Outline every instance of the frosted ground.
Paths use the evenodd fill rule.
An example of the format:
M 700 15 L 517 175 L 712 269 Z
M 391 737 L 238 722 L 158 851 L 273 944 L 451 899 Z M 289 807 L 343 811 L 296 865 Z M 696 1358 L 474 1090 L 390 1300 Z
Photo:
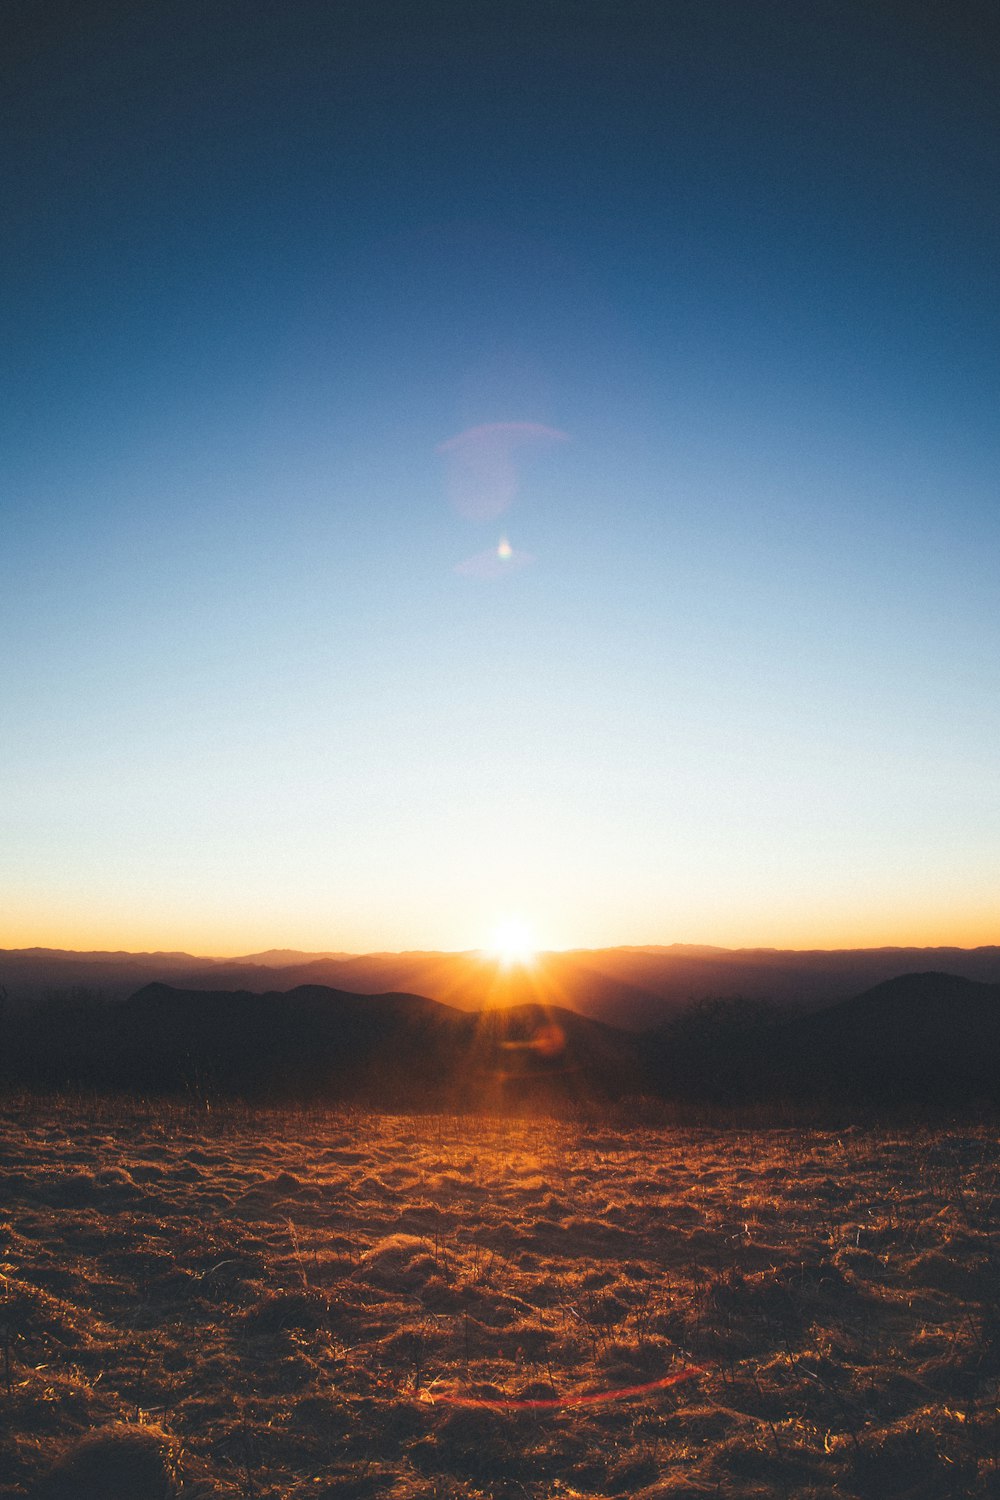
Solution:
M 80 1500 L 165 1500 L 169 1497 L 604 1497 L 985 1497 L 1000 1494 L 1000 1279 L 997 1260 L 1000 1157 L 995 1130 L 710 1130 L 309 1112 L 253 1115 L 249 1111 L 23 1100 L 0 1107 L 0 1500 L 35 1495 Z

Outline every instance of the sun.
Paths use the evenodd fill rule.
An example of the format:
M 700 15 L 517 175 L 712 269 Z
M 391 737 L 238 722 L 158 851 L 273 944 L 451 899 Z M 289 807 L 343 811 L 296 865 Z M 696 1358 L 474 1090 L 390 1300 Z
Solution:
M 526 922 L 519 918 L 511 916 L 503 919 L 494 927 L 488 951 L 505 968 L 530 966 L 534 962 L 537 952 L 532 931 Z

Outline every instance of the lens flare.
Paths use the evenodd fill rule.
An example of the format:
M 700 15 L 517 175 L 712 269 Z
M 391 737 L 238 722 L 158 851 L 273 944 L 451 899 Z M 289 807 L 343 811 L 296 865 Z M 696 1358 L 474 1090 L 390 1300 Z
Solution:
M 537 422 L 522 421 L 487 423 L 467 430 L 438 445 L 438 452 L 444 456 L 448 467 L 448 489 L 452 504 L 458 513 L 467 519 L 480 522 L 494 519 L 508 509 L 518 492 L 519 480 L 518 458 L 526 449 L 569 441 L 566 433 Z
M 503 577 L 532 564 L 536 560 L 532 554 L 513 548 L 506 537 L 502 537 L 498 545 L 467 559 L 456 565 L 454 571 L 463 576 L 486 580 Z

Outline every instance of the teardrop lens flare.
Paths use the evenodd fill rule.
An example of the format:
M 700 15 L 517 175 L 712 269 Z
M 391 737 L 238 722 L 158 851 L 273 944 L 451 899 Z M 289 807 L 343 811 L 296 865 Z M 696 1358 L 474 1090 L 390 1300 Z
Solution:
M 461 575 L 481 579 L 494 579 L 528 566 L 535 561 L 534 555 L 513 548 L 505 536 L 500 541 L 497 547 L 478 553 L 456 565 L 454 571 Z

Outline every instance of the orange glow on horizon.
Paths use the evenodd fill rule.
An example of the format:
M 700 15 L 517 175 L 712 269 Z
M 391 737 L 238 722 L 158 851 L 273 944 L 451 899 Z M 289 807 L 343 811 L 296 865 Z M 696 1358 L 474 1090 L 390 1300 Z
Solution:
M 77 900 L 36 912 L 27 900 L 7 911 L 0 929 L 0 950 L 40 948 L 78 952 L 183 953 L 196 957 L 228 958 L 283 948 L 309 955 L 419 952 L 449 954 L 477 951 L 507 973 L 538 966 L 544 952 L 591 951 L 617 947 L 704 946 L 728 949 L 774 949 L 799 952 L 876 948 L 974 948 L 1000 944 L 995 907 L 980 899 L 950 902 L 939 911 L 886 911 L 831 908 L 818 916 L 792 910 L 772 911 L 770 920 L 755 920 L 755 913 L 729 913 L 729 920 L 682 920 L 668 930 L 640 909 L 622 921 L 622 911 L 609 911 L 604 919 L 593 902 L 579 914 L 546 908 L 544 942 L 518 917 L 522 929 L 504 938 L 500 922 L 486 942 L 470 943 L 467 934 L 478 925 L 478 913 L 463 910 L 459 899 L 451 918 L 422 921 L 418 912 L 393 930 L 387 922 L 359 920 L 356 913 L 342 923 L 312 917 L 284 921 L 284 913 L 271 913 L 259 920 L 206 909 L 192 921 L 190 910 L 161 910 L 155 923 L 137 909 L 110 914 L 85 910 L 86 902 Z

